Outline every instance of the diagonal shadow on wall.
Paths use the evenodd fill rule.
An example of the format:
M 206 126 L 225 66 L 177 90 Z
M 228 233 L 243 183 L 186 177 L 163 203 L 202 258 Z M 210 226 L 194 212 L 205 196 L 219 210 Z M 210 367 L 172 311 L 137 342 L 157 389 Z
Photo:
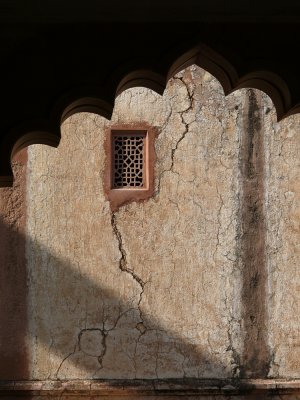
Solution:
M 30 377 L 29 358 L 34 362 L 38 357 L 43 367 L 41 374 L 44 378 L 62 379 L 69 377 L 94 378 L 107 376 L 124 378 L 139 377 L 152 378 L 158 376 L 182 377 L 186 376 L 215 377 L 226 376 L 241 366 L 241 376 L 252 377 L 268 376 L 270 357 L 267 339 L 267 318 L 266 307 L 263 300 L 266 296 L 266 265 L 262 262 L 264 248 L 263 191 L 262 126 L 257 121 L 256 114 L 258 110 L 253 93 L 249 92 L 248 112 L 245 117 L 245 140 L 243 144 L 243 169 L 242 230 L 241 247 L 243 270 L 242 302 L 244 309 L 245 332 L 244 351 L 239 361 L 239 354 L 233 354 L 233 349 L 228 347 L 233 365 L 225 365 L 207 349 L 199 349 L 192 340 L 167 327 L 162 321 L 140 313 L 136 296 L 121 299 L 117 286 L 112 290 L 81 273 L 79 266 L 57 256 L 51 250 L 44 247 L 39 250 L 43 256 L 40 262 L 45 264 L 51 259 L 51 268 L 45 269 L 47 275 L 42 283 L 34 282 L 26 269 L 25 247 L 31 241 L 10 225 L 0 220 L 0 327 L 0 379 L 25 379 Z M 35 288 L 40 288 L 39 300 L 33 307 L 34 297 L 31 290 L 33 283 Z M 37 347 L 39 352 L 29 356 L 27 348 Z M 37 310 L 35 315 L 28 315 L 28 309 Z M 38 321 L 38 330 L 32 321 Z M 30 369 L 37 374 L 36 366 Z M 57 289 L 63 286 L 63 293 Z
M 26 237 L 0 221 L 0 232 L 1 247 L 0 256 L 0 279 L 1 291 L 0 314 L 0 349 L 1 355 L 0 380 L 15 380 L 32 378 L 32 374 L 37 377 L 39 368 L 40 379 L 92 378 L 119 378 L 123 379 L 140 378 L 150 379 L 160 377 L 183 378 L 187 375 L 197 377 L 220 377 L 228 375 L 228 367 L 213 359 L 211 354 L 204 349 L 200 351 L 194 342 L 169 329 L 161 322 L 141 313 L 135 298 L 122 299 L 118 295 L 118 287 L 112 290 L 98 284 L 87 276 L 80 273 L 78 267 L 53 255 L 48 249 L 42 248 L 43 262 L 51 259 L 51 268 L 40 287 L 38 282 L 33 282 L 26 269 L 25 250 Z M 39 304 L 30 293 L 32 283 L 39 292 Z M 59 293 L 58 287 L 61 283 L 62 276 L 67 277 L 63 283 L 64 293 Z M 36 315 L 28 315 L 29 310 L 37 309 Z M 29 356 L 28 352 L 32 345 L 36 350 Z M 35 363 L 39 358 L 39 367 Z
M 27 348 L 26 350 L 27 322 L 28 318 L 27 313 L 27 276 L 25 254 L 25 237 L 3 222 L 0 216 L 0 311 L 0 379 L 23 379 L 28 377 Z

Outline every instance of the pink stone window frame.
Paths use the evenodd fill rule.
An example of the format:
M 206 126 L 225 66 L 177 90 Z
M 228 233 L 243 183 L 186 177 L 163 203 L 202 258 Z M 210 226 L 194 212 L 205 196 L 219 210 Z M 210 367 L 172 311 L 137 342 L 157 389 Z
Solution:
M 107 200 L 110 202 L 111 211 L 116 211 L 121 206 L 133 202 L 137 202 L 144 201 L 152 196 L 154 191 L 154 168 L 155 158 L 154 142 L 156 135 L 156 130 L 152 127 L 145 123 L 140 124 L 121 124 L 112 126 L 106 133 L 105 148 L 106 158 L 104 180 L 104 189 Z M 144 136 L 144 155 L 143 174 L 144 178 L 143 183 L 143 187 L 122 187 L 114 188 L 114 145 L 113 140 L 114 136 L 123 136 L 121 135 Z

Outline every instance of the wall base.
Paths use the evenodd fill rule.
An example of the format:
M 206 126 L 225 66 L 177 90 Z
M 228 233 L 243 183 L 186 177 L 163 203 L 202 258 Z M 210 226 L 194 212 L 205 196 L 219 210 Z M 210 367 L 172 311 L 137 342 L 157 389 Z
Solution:
M 93 399 L 111 397 L 115 398 L 123 397 L 136 398 L 153 397 L 157 398 L 158 396 L 171 398 L 182 397 L 194 399 L 209 396 L 236 396 L 248 396 L 257 395 L 253 398 L 261 398 L 285 395 L 292 395 L 300 394 L 300 379 L 291 380 L 275 379 L 243 379 L 239 380 L 213 379 L 171 379 L 159 380 L 89 380 L 43 381 L 0 381 L 0 397 L 11 398 L 31 398 L 48 397 L 61 399 L 66 398 L 78 399 L 82 398 Z

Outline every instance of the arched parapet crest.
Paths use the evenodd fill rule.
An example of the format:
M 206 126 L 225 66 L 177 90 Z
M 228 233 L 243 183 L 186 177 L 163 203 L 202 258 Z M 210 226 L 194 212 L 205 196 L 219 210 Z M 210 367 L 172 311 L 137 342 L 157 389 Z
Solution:
M 253 88 L 258 89 L 266 93 L 271 99 L 273 103 L 277 113 L 277 120 L 279 121 L 286 117 L 288 113 L 291 109 L 291 96 L 288 87 L 284 81 L 278 75 L 271 72 L 261 70 L 263 71 L 256 71 L 245 75 L 240 78 L 233 89 L 233 91 L 242 88 Z
M 73 115 L 80 112 L 89 112 L 97 114 L 107 119 L 110 119 L 112 114 L 113 108 L 113 100 L 104 94 L 96 87 L 86 87 L 84 88 L 76 89 L 62 95 L 56 103 L 52 110 L 51 115 L 51 120 L 56 123 L 60 124 L 68 118 Z
M 116 96 L 117 96 L 127 89 L 140 86 L 148 88 L 156 92 L 161 95 L 162 95 L 165 89 L 167 81 L 165 77 L 158 73 L 152 70 L 143 69 L 139 69 L 128 74 L 122 79 L 118 85 L 116 92 Z
M 292 103 L 290 91 L 285 81 L 279 75 L 267 70 L 261 69 L 239 76 L 237 69 L 221 55 L 205 45 L 199 45 L 199 46 L 187 52 L 174 62 L 169 71 L 167 79 L 171 78 L 178 72 L 194 64 L 204 69 L 213 75 L 219 81 L 223 88 L 225 96 L 241 88 L 253 88 L 258 89 L 266 93 L 271 99 L 276 109 L 278 121 L 290 115 L 300 111 L 300 105 L 292 107 Z
M 300 112 L 300 104 L 293 104 L 289 88 L 284 80 L 278 75 L 273 72 L 258 68 L 243 75 L 239 75 L 238 69 L 224 57 L 206 45 L 201 44 L 189 50 L 173 62 L 170 57 L 170 63 L 163 68 L 164 74 L 159 66 L 159 60 L 151 64 L 151 69 L 141 68 L 129 71 L 128 67 L 123 69 L 124 75 L 118 70 L 118 79 L 112 72 L 112 76 L 107 78 L 106 86 L 102 87 L 97 82 L 93 85 L 77 88 L 57 96 L 58 101 L 55 102 L 53 107 L 49 110 L 48 119 L 24 123 L 8 133 L 0 143 L 0 186 L 11 186 L 13 179 L 13 175 L 11 167 L 11 158 L 21 149 L 32 144 L 46 144 L 54 147 L 58 146 L 60 139 L 60 126 L 62 122 L 75 113 L 84 112 L 91 112 L 110 119 L 112 114 L 115 97 L 125 90 L 133 87 L 142 86 L 149 88 L 162 95 L 169 79 L 182 70 L 194 64 L 204 69 L 214 76 L 221 83 L 225 96 L 241 88 L 255 88 L 263 91 L 271 98 L 277 113 L 277 119 L 280 120 L 290 115 Z
M 2 157 L 0 165 L 0 187 L 11 187 L 13 184 L 13 173 L 11 163 L 16 154 L 23 149 L 33 144 L 44 144 L 53 147 L 58 147 L 61 138 L 60 131 L 60 126 L 52 123 L 46 120 L 41 120 L 39 121 L 31 121 L 24 124 L 20 125 L 8 134 L 1 143 L 1 149 Z
M 97 98 L 89 97 L 82 97 L 84 98 L 79 98 L 70 103 L 64 110 L 61 114 L 60 122 L 61 123 L 71 116 L 77 113 L 82 112 L 88 112 L 97 114 L 106 118 L 106 119 L 110 119 L 112 114 L 113 106 L 102 100 Z
M 84 112 L 92 112 L 100 115 L 110 120 L 113 108 L 113 104 L 98 97 L 89 95 L 81 92 L 77 93 L 72 92 L 64 96 L 57 102 L 53 108 L 49 119 L 28 121 L 19 125 L 9 132 L 3 139 L 0 144 L 1 151 L 0 172 L 0 187 L 11 187 L 13 184 L 13 173 L 11 165 L 12 160 L 17 153 L 28 146 L 35 144 L 44 144 L 53 147 L 58 147 L 61 138 L 60 127 L 63 121 L 75 113 Z
M 54 132 L 38 129 L 29 132 L 21 136 L 16 142 L 12 149 L 11 155 L 11 159 L 22 149 L 34 144 L 42 144 L 47 145 L 51 147 L 58 147 L 60 140 L 60 135 Z
M 153 70 L 141 69 L 133 71 L 123 77 L 117 86 L 116 95 L 129 88 L 140 86 L 146 87 L 153 90 L 159 94 L 162 94 L 169 79 L 184 69 L 192 65 L 196 65 L 204 69 L 214 76 L 220 83 L 223 88 L 225 96 L 241 88 L 253 88 L 258 89 L 266 93 L 272 100 L 276 110 L 278 121 L 290 115 L 300 111 L 300 106 L 292 107 L 292 103 L 290 91 L 285 81 L 279 75 L 267 70 L 259 69 L 240 76 L 236 68 L 224 57 L 206 45 L 202 44 L 188 51 L 178 58 L 170 67 L 165 77 Z
M 194 64 L 204 69 L 214 76 L 221 84 L 223 88 L 225 95 L 229 94 L 232 90 L 238 81 L 238 75 L 234 67 L 223 57 L 205 45 L 200 45 L 190 50 L 177 59 L 171 66 L 168 72 L 167 77 L 167 81 L 172 78 L 175 74 L 184 69 Z

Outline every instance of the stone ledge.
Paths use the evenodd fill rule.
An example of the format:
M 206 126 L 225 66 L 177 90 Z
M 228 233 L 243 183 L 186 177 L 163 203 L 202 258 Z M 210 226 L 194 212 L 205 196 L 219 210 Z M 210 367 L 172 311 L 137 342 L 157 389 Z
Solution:
M 131 398 L 142 396 L 183 396 L 230 395 L 261 394 L 270 395 L 293 394 L 300 393 L 300 379 L 289 380 L 279 379 L 243 379 L 239 380 L 219 379 L 162 379 L 148 380 L 138 379 L 136 380 L 62 380 L 53 381 L 49 380 L 43 381 L 0 381 L 0 396 L 87 396 L 99 397 L 108 396 L 128 396 Z

